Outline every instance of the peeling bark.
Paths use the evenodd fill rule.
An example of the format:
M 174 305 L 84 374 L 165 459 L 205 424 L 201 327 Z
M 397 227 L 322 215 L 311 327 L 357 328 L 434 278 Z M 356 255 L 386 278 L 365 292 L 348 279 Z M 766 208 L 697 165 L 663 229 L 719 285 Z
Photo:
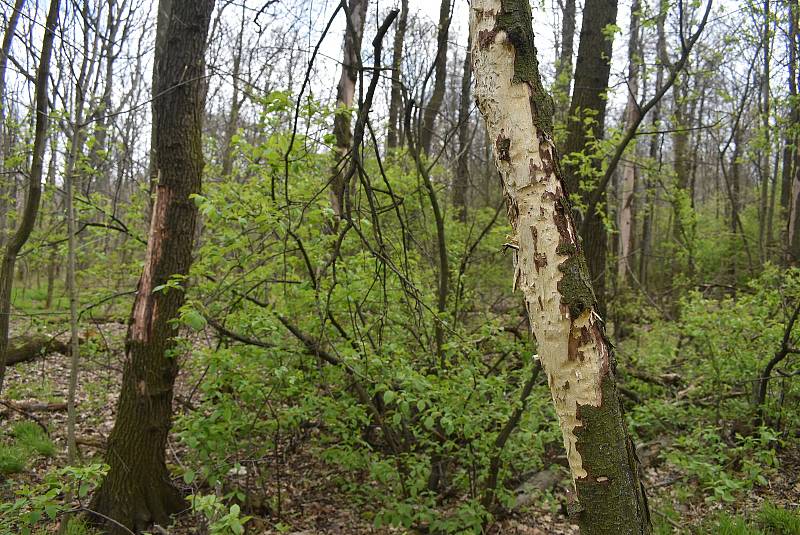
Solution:
M 476 99 L 495 145 L 495 161 L 503 181 L 503 190 L 516 243 L 514 285 L 522 291 L 542 364 L 548 380 L 578 498 L 571 509 L 585 534 L 641 534 L 651 532 L 645 495 L 639 479 L 638 464 L 626 429 L 614 379 L 614 360 L 611 346 L 607 341 L 573 219 L 565 193 L 552 133 L 553 106 L 541 83 L 532 32 L 530 8 L 526 0 L 475 0 L 469 11 Z

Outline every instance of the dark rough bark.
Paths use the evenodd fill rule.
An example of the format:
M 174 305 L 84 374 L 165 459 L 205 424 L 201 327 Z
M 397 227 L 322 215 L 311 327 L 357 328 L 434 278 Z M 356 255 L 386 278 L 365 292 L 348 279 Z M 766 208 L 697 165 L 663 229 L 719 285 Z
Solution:
M 35 120 L 33 148 L 27 195 L 21 220 L 15 234 L 9 238 L 3 253 L 0 269 L 0 393 L 2 389 L 6 365 L 6 353 L 8 345 L 10 310 L 14 270 L 18 253 L 27 241 L 35 224 L 41 197 L 41 184 L 43 173 L 43 163 L 49 119 L 48 112 L 48 90 L 50 67 L 50 62 L 58 19 L 60 0 L 51 0 L 46 22 L 41 54 L 36 76 L 35 91 Z
M 419 144 L 425 154 L 430 154 L 434 135 L 435 121 L 444 98 L 446 86 L 448 41 L 451 18 L 451 8 L 452 0 L 441 0 L 439 18 L 437 30 L 437 49 L 434 64 L 434 87 L 430 98 L 424 107 Z
M 157 84 L 158 65 L 164 55 L 164 51 L 167 41 L 167 34 L 170 18 L 173 0 L 158 0 L 156 29 L 153 76 L 152 79 L 152 87 L 155 88 Z M 155 153 L 156 147 L 155 129 L 151 129 L 149 171 L 151 202 L 158 178 L 158 172 Z M 151 112 L 155 117 L 155 111 L 156 101 L 151 102 Z M 152 209 L 152 205 L 148 208 Z
M 453 203 L 458 219 L 462 222 L 466 221 L 467 211 L 467 196 L 469 184 L 469 157 L 471 142 L 469 130 L 470 125 L 471 93 L 470 89 L 472 76 L 470 51 L 471 47 L 471 41 L 468 37 L 467 51 L 464 59 L 458 119 L 459 123 L 458 130 L 458 155 L 453 186 Z
M 177 327 L 173 321 L 184 301 L 184 292 L 177 290 L 153 291 L 175 276 L 188 274 L 191 263 L 197 208 L 190 196 L 200 192 L 203 161 L 201 138 L 206 92 L 204 56 L 209 23 L 215 0 L 174 0 L 166 32 L 165 46 L 157 51 L 154 93 L 154 154 L 158 180 L 144 269 L 140 279 L 126 341 L 126 354 L 121 391 L 114 427 L 109 437 L 106 460 L 110 467 L 109 473 L 94 497 L 90 508 L 112 518 L 133 531 L 145 530 L 154 522 L 167 525 L 170 515 L 184 509 L 185 503 L 179 491 L 172 485 L 165 461 L 165 445 L 171 422 L 174 381 L 178 370 L 174 350 Z M 110 533 L 125 533 L 116 525 L 97 516 L 96 521 Z
M 389 115 L 389 121 L 387 135 L 387 149 L 392 149 L 397 147 L 399 142 L 401 145 L 403 137 L 398 131 L 402 123 L 401 119 L 402 115 L 402 90 L 401 86 L 402 70 L 402 59 L 408 14 L 408 0 L 401 0 L 401 9 L 395 31 L 393 43 L 392 70 L 392 77 L 391 75 L 392 86 L 390 98 Z
M 608 88 L 612 42 L 604 33 L 604 29 L 616 22 L 617 0 L 586 0 L 583 15 L 572 97 L 567 125 L 567 138 L 563 153 L 567 155 L 574 153 L 588 154 L 591 150 L 588 143 L 593 139 L 603 139 L 606 103 L 605 95 Z M 607 246 L 607 234 L 602 216 L 594 210 L 584 215 L 586 219 L 582 236 L 586 259 L 597 297 L 600 314 L 605 317 L 605 303 L 606 281 L 605 266 Z M 594 191 L 581 192 L 579 186 L 581 179 L 577 166 L 565 165 L 565 183 L 569 194 L 579 193 L 588 202 Z M 597 204 L 598 209 L 605 210 L 606 193 L 602 191 Z M 583 120 L 587 117 L 593 117 L 594 123 L 590 133 Z M 599 170 L 601 163 L 600 159 L 595 159 L 595 168 Z

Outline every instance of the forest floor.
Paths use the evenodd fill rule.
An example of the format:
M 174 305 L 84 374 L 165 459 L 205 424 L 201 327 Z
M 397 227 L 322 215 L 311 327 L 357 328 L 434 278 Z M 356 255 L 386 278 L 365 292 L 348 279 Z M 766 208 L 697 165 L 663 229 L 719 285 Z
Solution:
M 263 495 L 248 496 L 254 518 L 248 522 L 249 533 L 339 534 L 404 533 L 400 528 L 373 528 L 366 506 L 355 503 L 338 483 L 337 469 L 318 459 L 309 445 L 301 442 L 289 445 L 269 462 L 275 475 L 262 490 Z M 643 458 L 652 517 L 657 524 L 674 528 L 674 533 L 685 533 L 722 509 L 738 515 L 749 515 L 767 500 L 781 507 L 796 509 L 800 504 L 800 446 L 791 443 L 778 453 L 780 470 L 769 481 L 725 504 L 706 502 L 705 492 L 692 483 L 692 474 L 681 472 L 660 459 L 659 450 L 670 439 L 665 436 L 662 441 L 650 444 Z M 85 335 L 92 350 L 84 352 L 78 397 L 77 437 L 83 459 L 89 461 L 102 459 L 104 442 L 111 430 L 121 374 L 122 350 L 125 326 L 119 322 L 97 324 Z M 565 517 L 563 504 L 569 483 L 567 469 L 558 466 L 558 457 L 548 472 L 535 474 L 529 479 L 539 489 L 529 496 L 522 496 L 528 504 L 489 528 L 490 534 L 572 534 L 578 531 Z M 10 366 L 3 399 L 19 408 L 33 402 L 64 402 L 68 391 L 69 358 L 55 352 L 45 358 Z M 0 405 L 0 420 L 4 420 L 3 428 L 8 429 L 17 421 L 32 419 L 47 427 L 56 448 L 56 455 L 34 459 L 24 472 L 9 476 L 14 486 L 0 480 L 0 500 L 12 500 L 16 488 L 42 482 L 48 471 L 66 464 L 66 410 L 18 410 Z M 193 406 L 197 396 L 196 374 L 186 369 L 178 378 L 175 406 L 176 414 Z M 167 532 L 176 535 L 198 533 L 198 518 L 186 513 Z M 169 462 L 179 473 L 186 450 L 176 437 L 171 438 L 168 451 Z M 198 336 L 197 344 L 214 343 L 209 334 L 208 340 Z M 179 475 L 175 480 L 184 485 Z

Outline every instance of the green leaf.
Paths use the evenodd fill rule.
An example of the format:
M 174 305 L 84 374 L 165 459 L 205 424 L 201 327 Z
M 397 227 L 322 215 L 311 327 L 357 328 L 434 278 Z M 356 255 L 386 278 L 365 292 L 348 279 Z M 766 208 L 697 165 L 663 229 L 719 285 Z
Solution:
M 194 480 L 196 476 L 195 470 L 189 469 L 183 474 L 183 479 L 186 484 L 191 484 Z
M 202 330 L 207 324 L 206 319 L 197 311 L 193 309 L 189 309 L 182 315 L 181 319 L 184 324 L 197 331 Z
M 394 391 L 390 390 L 386 390 L 383 395 L 384 403 L 389 404 L 396 398 L 396 394 Z

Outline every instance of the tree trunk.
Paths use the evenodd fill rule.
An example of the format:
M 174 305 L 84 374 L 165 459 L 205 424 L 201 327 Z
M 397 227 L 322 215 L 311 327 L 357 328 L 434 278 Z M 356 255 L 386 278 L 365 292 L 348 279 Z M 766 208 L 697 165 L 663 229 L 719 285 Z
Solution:
M 792 184 L 792 178 L 797 167 L 797 135 L 794 130 L 800 123 L 800 106 L 797 101 L 798 95 L 797 78 L 798 74 L 797 57 L 797 35 L 798 15 L 797 2 L 790 2 L 789 13 L 788 50 L 789 54 L 788 69 L 790 105 L 790 118 L 784 140 L 783 160 L 780 205 L 784 216 L 788 219 L 790 211 L 790 203 Z
M 439 18 L 437 30 L 437 49 L 434 64 L 434 87 L 430 98 L 424 108 L 420 136 L 420 146 L 425 154 L 430 154 L 434 133 L 435 122 L 445 95 L 447 71 L 447 58 L 449 31 L 451 20 L 451 6 L 452 0 L 441 0 Z
M 559 123 L 566 124 L 569 105 L 570 87 L 572 79 L 572 63 L 574 51 L 574 37 L 576 26 L 576 0 L 566 0 L 563 7 L 562 14 L 560 53 L 556 65 L 556 72 L 553 90 L 556 108 L 556 114 Z
M 14 271 L 18 253 L 27 241 L 33 229 L 39 208 L 41 193 L 41 184 L 43 172 L 43 163 L 49 119 L 48 112 L 48 90 L 50 67 L 50 62 L 58 19 L 60 0 L 51 0 L 46 22 L 40 59 L 37 70 L 35 88 L 35 118 L 34 135 L 28 191 L 19 225 L 14 235 L 10 237 L 5 247 L 0 268 L 0 394 L 2 389 L 6 366 L 6 354 L 8 345 L 10 310 Z
M 157 85 L 158 64 L 164 56 L 164 50 L 167 46 L 168 28 L 174 0 L 158 0 L 154 57 L 154 64 L 152 82 L 152 86 L 154 89 Z M 152 211 L 153 194 L 155 193 L 158 180 L 158 168 L 156 162 L 156 133 L 155 128 L 151 128 L 150 139 L 150 158 L 148 171 L 149 177 L 149 183 L 150 203 L 147 208 Z M 155 117 L 155 108 L 157 103 L 154 99 L 151 105 L 151 113 Z M 146 221 L 152 220 L 152 214 L 148 212 Z
M 355 98 L 356 87 L 361 64 L 360 53 L 368 2 L 367 0 L 350 0 L 348 9 L 349 15 L 344 37 L 343 59 L 341 76 L 337 88 L 336 110 L 334 120 L 334 133 L 336 140 L 336 158 L 333 170 L 330 193 L 331 205 L 337 219 L 341 218 L 346 210 L 345 203 L 345 191 L 348 186 L 345 182 L 346 178 L 345 167 L 342 162 L 352 148 L 351 113 Z
M 467 196 L 469 184 L 469 159 L 471 140 L 469 129 L 470 124 L 471 92 L 471 84 L 472 76 L 470 50 L 471 41 L 468 37 L 467 51 L 464 60 L 461 84 L 461 93 L 459 102 L 458 127 L 458 155 L 453 187 L 453 202 L 458 218 L 462 222 L 466 221 L 467 211 Z
M 578 499 L 570 508 L 585 534 L 645 534 L 651 531 L 647 506 L 633 446 L 628 436 L 615 383 L 613 350 L 606 338 L 565 191 L 552 136 L 553 103 L 541 84 L 533 38 L 530 7 L 526 0 L 474 0 L 470 12 L 476 97 L 495 148 L 495 161 L 503 182 L 503 188 L 516 244 L 514 286 L 521 289 L 562 430 L 567 455 Z
M 651 254 L 655 207 L 654 197 L 658 194 L 651 177 L 647 175 L 644 186 L 644 207 L 642 221 L 642 228 L 641 249 L 639 265 L 639 283 L 645 290 L 647 286 L 649 258 Z M 656 20 L 657 34 L 656 53 L 658 57 L 655 86 L 656 91 L 664 85 L 664 70 L 668 63 L 665 27 L 666 16 L 669 5 L 666 0 L 659 0 L 659 13 Z M 660 98 L 655 104 L 652 111 L 652 121 L 653 129 L 657 130 L 660 124 L 661 116 L 662 102 Z M 660 135 L 652 135 L 650 139 L 649 154 L 650 159 L 655 161 L 658 155 Z
M 763 43 L 762 47 L 763 53 L 763 69 L 761 83 L 761 116 L 764 133 L 764 149 L 760 152 L 759 163 L 761 182 L 761 189 L 759 211 L 759 234 L 760 254 L 762 263 L 767 261 L 769 238 L 767 231 L 769 226 L 768 213 L 768 208 L 771 156 L 770 113 L 769 83 L 770 79 L 770 5 L 769 0 L 764 0 L 763 7 L 764 24 L 762 37 Z
M 389 120 L 387 135 L 387 149 L 393 149 L 402 143 L 402 136 L 398 131 L 402 122 L 402 90 L 401 86 L 402 72 L 402 62 L 405 34 L 407 26 L 408 10 L 408 0 L 401 0 L 401 9 L 397 25 L 395 31 L 393 44 L 392 71 L 391 79 L 392 83 L 389 112 Z
M 222 159 L 221 174 L 224 179 L 230 179 L 233 169 L 234 152 L 232 144 L 239 125 L 239 116 L 241 106 L 244 102 L 240 96 L 240 79 L 241 65 L 243 50 L 243 39 L 247 18 L 244 12 L 245 4 L 242 4 L 242 16 L 241 23 L 237 37 L 237 44 L 233 60 L 233 68 L 231 76 L 231 81 L 233 93 L 232 95 L 230 113 L 225 127 Z
M 109 437 L 106 460 L 111 470 L 94 496 L 90 509 L 112 518 L 129 529 L 140 532 L 155 522 L 166 526 L 170 515 L 183 509 L 186 503 L 171 481 L 165 462 L 165 447 L 171 421 L 174 380 L 178 370 L 176 357 L 172 354 L 178 329 L 175 320 L 184 301 L 184 291 L 180 289 L 159 290 L 155 288 L 189 272 L 198 209 L 190 196 L 200 192 L 203 167 L 202 130 L 206 92 L 204 53 L 214 0 L 174 0 L 169 13 L 164 47 L 157 50 L 154 95 L 154 154 L 158 180 L 146 255 L 126 341 L 126 353 L 121 390 L 114 427 Z M 97 516 L 96 522 L 113 534 L 125 532 L 115 524 Z
M 574 86 L 567 126 L 567 139 L 563 154 L 582 153 L 591 156 L 590 140 L 603 138 L 606 103 L 605 95 L 608 88 L 612 50 L 612 40 L 604 32 L 605 28 L 616 23 L 617 0 L 586 0 L 583 15 L 578 54 L 576 62 Z M 588 220 L 581 226 L 585 227 L 582 237 L 587 262 L 598 301 L 598 311 L 605 316 L 605 293 L 606 283 L 605 266 L 607 246 L 607 234 L 602 215 L 598 211 L 605 210 L 606 194 L 604 190 L 600 192 L 595 209 L 583 215 Z M 580 191 L 579 185 L 581 178 L 578 166 L 565 164 L 565 184 L 569 194 L 579 193 L 587 203 L 595 193 L 592 187 L 589 191 Z M 599 172 L 601 165 L 601 158 L 593 157 L 593 167 Z M 593 126 L 586 126 L 583 119 L 592 117 Z
M 7 187 L 8 181 L 4 175 L 5 171 L 5 161 L 10 149 L 10 137 L 7 132 L 6 115 L 6 108 L 8 104 L 6 97 L 6 76 L 8 59 L 17 25 L 24 5 L 24 0 L 16 0 L 8 19 L 0 51 L 0 177 L 3 177 L 0 181 L 0 251 L 5 244 L 8 213 L 8 194 Z
M 623 288 L 632 270 L 632 235 L 635 184 L 637 172 L 635 162 L 631 161 L 623 161 L 621 170 L 622 182 L 618 224 L 619 230 L 619 241 L 617 271 L 618 284 Z M 628 57 L 629 64 L 628 73 L 628 98 L 625 111 L 626 128 L 630 128 L 637 121 L 639 113 L 638 98 L 639 89 L 638 76 L 641 54 L 639 50 L 639 18 L 640 4 L 639 0 L 634 0 L 631 8 L 630 31 Z

